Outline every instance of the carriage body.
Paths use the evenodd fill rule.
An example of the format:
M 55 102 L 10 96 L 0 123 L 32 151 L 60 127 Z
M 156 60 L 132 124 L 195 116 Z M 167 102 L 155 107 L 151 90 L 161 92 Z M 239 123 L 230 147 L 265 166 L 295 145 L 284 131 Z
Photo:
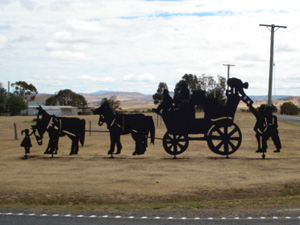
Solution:
M 175 156 L 184 152 L 187 148 L 190 140 L 202 140 L 207 141 L 208 146 L 214 153 L 227 156 L 234 153 L 240 146 L 242 137 L 240 129 L 234 122 L 234 118 L 240 99 L 239 95 L 228 92 L 226 93 L 227 99 L 225 106 L 218 104 L 217 99 L 211 98 L 205 98 L 205 91 L 194 91 L 189 102 L 176 109 L 168 110 L 163 110 L 161 115 L 167 128 L 167 132 L 164 136 L 163 141 L 164 148 L 167 153 Z M 195 106 L 200 106 L 198 105 L 204 106 L 204 118 L 195 118 Z M 197 134 L 202 135 L 198 137 L 193 137 Z

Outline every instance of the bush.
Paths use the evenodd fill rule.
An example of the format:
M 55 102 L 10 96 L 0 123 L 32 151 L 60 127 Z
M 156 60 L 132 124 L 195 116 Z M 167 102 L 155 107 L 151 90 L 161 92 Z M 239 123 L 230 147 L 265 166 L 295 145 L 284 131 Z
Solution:
M 294 103 L 290 102 L 287 102 L 283 103 L 280 107 L 280 112 L 281 114 L 292 115 L 298 115 L 299 113 L 299 109 Z

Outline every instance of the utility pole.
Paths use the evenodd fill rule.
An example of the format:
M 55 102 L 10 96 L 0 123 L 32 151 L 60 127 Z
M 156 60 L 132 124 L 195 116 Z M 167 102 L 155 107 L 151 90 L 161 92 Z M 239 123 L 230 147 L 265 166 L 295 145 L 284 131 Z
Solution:
M 231 66 L 235 66 L 236 65 L 224 64 L 223 65 L 223 66 L 227 66 L 227 82 L 229 80 L 230 74 L 230 68 Z M 227 85 L 227 90 L 228 88 L 228 83 Z
M 260 24 L 260 26 L 264 26 L 267 27 L 271 32 L 271 37 L 270 52 L 270 56 L 269 73 L 269 78 L 268 95 L 268 101 L 267 105 L 270 106 L 272 106 L 272 91 L 273 73 L 273 64 L 274 46 L 274 35 L 275 31 L 276 31 L 280 28 L 287 28 L 287 26 L 280 26 L 272 24 L 270 25 L 264 24 Z M 270 26 L 271 28 L 270 30 L 269 28 Z M 274 29 L 277 28 L 276 30 Z

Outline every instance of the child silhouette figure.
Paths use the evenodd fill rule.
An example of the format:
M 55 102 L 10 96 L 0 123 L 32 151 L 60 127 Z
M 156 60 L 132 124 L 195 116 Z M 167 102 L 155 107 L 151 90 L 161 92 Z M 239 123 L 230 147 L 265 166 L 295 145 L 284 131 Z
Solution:
M 29 129 L 26 129 L 21 131 L 21 135 L 23 135 L 24 132 L 25 134 L 25 136 L 23 140 L 22 141 L 20 146 L 23 147 L 24 147 L 25 152 L 24 159 L 27 159 L 28 157 L 27 153 L 28 154 L 30 153 L 30 149 L 32 146 L 30 136 L 33 133 L 29 134 Z

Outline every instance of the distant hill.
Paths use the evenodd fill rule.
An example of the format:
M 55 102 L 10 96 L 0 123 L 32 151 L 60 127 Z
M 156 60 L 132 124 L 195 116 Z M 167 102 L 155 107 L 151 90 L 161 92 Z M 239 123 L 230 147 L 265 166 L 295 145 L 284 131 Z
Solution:
M 79 93 L 85 97 L 89 105 L 98 104 L 100 103 L 103 98 L 109 98 L 112 96 L 116 96 L 117 101 L 121 101 L 121 105 L 126 104 L 131 105 L 136 103 L 141 104 L 148 104 L 153 103 L 152 95 L 147 95 L 137 92 L 125 92 L 111 91 L 107 91 L 99 90 L 99 91 L 92 93 Z M 298 104 L 300 97 L 295 97 L 284 95 L 275 95 L 271 97 L 274 99 L 272 100 L 278 100 L 275 102 L 280 103 L 281 103 L 285 101 L 292 101 Z M 35 100 L 41 104 L 45 104 L 46 99 L 50 97 L 51 95 L 52 94 L 43 93 L 37 95 Z M 267 95 L 262 96 L 258 96 L 254 95 L 253 96 L 249 96 L 252 100 L 258 104 L 264 103 L 267 99 Z M 174 92 L 170 92 L 170 95 L 173 96 Z
M 112 96 L 116 96 L 116 99 L 120 101 L 153 101 L 151 95 L 145 95 L 141 93 L 137 92 L 125 92 L 107 91 L 99 91 L 94 93 L 88 94 L 82 93 L 82 95 L 86 98 L 87 102 L 92 104 L 94 103 L 98 103 L 104 98 L 109 98 Z

